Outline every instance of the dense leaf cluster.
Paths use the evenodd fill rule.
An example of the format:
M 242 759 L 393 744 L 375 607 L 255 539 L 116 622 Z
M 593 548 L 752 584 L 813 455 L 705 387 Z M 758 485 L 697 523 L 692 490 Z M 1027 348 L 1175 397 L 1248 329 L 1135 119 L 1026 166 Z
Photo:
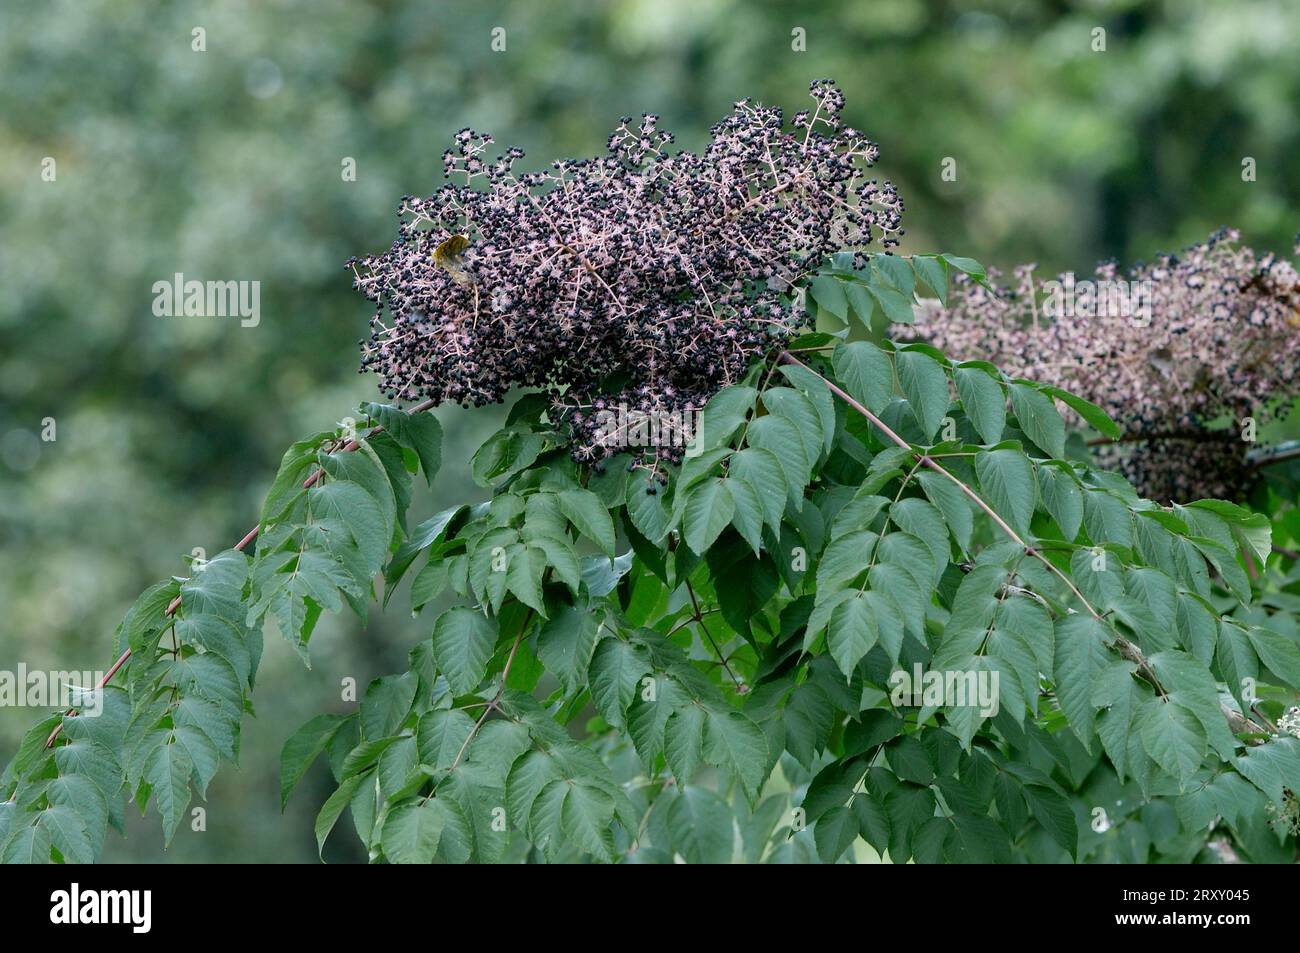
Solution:
M 284 798 L 322 755 L 338 783 L 316 822 L 321 844 L 346 812 L 373 858 L 396 862 L 536 860 L 835 860 L 870 848 L 896 861 L 1198 858 L 1213 834 L 1250 859 L 1271 860 L 1295 848 L 1285 821 L 1300 783 L 1300 741 L 1264 729 L 1300 689 L 1300 647 L 1253 615 L 1240 553 L 1266 544 L 1257 518 L 1228 503 L 1159 506 L 1139 498 L 1124 480 L 1064 456 L 1065 428 L 1050 388 L 1006 377 L 985 362 L 953 363 L 931 347 L 808 336 L 714 397 L 704 411 L 702 453 L 673 468 L 665 491 L 647 495 L 645 476 L 614 465 L 599 473 L 574 461 L 538 403 L 526 400 L 473 460 L 490 498 L 405 526 L 413 472 L 438 466 L 434 419 L 372 404 L 360 435 L 321 433 L 291 448 L 268 498 L 254 557 L 231 551 L 145 594 L 120 629 L 134 655 L 99 719 L 60 715 L 35 728 L 6 774 L 1 836 L 6 859 L 91 860 L 124 800 L 156 804 L 170 836 L 222 757 L 234 758 L 265 615 L 303 652 L 318 614 L 348 605 L 364 614 L 374 574 L 384 573 L 386 598 L 405 579 L 414 608 L 434 613 L 406 671 L 373 681 L 355 713 L 319 715 L 286 741 L 282 763 Z M 947 697 L 894 697 L 893 674 L 923 670 L 999 677 L 996 713 Z
M 351 605 L 363 619 L 373 593 L 372 578 L 389 559 L 391 541 L 406 538 L 404 524 L 411 493 L 411 474 L 422 465 L 430 478 L 439 465 L 440 428 L 430 415 L 408 415 L 384 405 L 366 405 L 363 419 L 380 423 L 355 450 L 349 434 L 318 433 L 289 449 L 265 502 L 255 557 L 234 549 L 192 564 L 192 575 L 158 582 L 140 597 L 117 629 L 116 649 L 124 654 L 117 680 L 86 696 L 76 708 L 48 718 L 30 730 L 2 778 L 5 803 L 0 804 L 0 857 L 5 861 L 57 859 L 87 863 L 99 855 L 108 827 L 123 830 L 123 796 L 144 812 L 152 802 L 160 815 L 168 844 L 187 815 L 193 792 L 203 796 L 221 760 L 237 761 L 242 717 L 253 710 L 249 699 L 262 653 L 262 628 L 268 616 L 306 659 L 308 640 L 321 613 Z

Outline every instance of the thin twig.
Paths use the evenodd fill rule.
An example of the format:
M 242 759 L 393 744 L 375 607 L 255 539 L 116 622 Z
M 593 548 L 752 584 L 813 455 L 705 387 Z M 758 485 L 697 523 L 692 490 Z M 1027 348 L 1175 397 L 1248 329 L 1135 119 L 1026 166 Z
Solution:
M 495 710 L 499 710 L 499 703 L 506 689 L 508 677 L 519 646 L 532 618 L 533 612 L 531 606 L 514 641 L 502 671 L 500 685 L 493 699 L 487 703 L 483 712 L 462 744 L 448 770 L 448 776 L 454 772 L 466 750 L 490 714 Z M 432 790 L 425 800 L 433 796 Z
M 1117 438 L 1099 437 L 1088 440 L 1086 445 L 1091 446 L 1154 441 L 1159 440 L 1180 440 L 1192 442 L 1228 442 L 1238 439 L 1236 433 L 1230 430 L 1211 431 L 1195 429 L 1176 430 L 1146 433 L 1140 432 L 1132 432 L 1124 434 Z
M 821 378 L 830 391 L 867 419 L 896 445 L 919 455 L 922 464 L 951 481 L 964 493 L 1013 541 L 1024 548 L 1024 554 L 1033 556 L 1069 587 L 1093 618 L 1102 621 L 1102 616 L 1068 576 L 1049 559 L 1033 546 L 1029 545 L 984 499 L 936 460 L 916 449 L 849 393 L 788 352 L 782 350 L 779 359 L 783 364 L 795 364 Z M 1166 694 L 1158 676 L 1139 648 L 1120 634 L 1115 632 L 1115 646 L 1124 657 L 1136 663 L 1145 677 L 1163 698 Z
M 694 612 L 693 619 L 697 623 L 717 655 L 724 669 L 734 682 L 738 690 L 743 690 L 744 686 L 742 682 L 736 675 L 729 665 L 726 657 L 703 622 L 703 614 L 700 609 L 699 604 L 689 579 L 685 583 Z
M 1268 452 L 1263 451 L 1250 455 L 1249 460 L 1251 466 L 1256 469 L 1300 458 L 1300 441 L 1290 441 L 1285 444 L 1282 444 Z
M 1081 593 L 1070 578 L 1036 548 L 1029 545 L 973 490 L 929 456 L 913 447 L 866 407 L 833 382 L 786 351 L 781 351 L 778 362 L 798 365 L 819 377 L 833 393 L 866 418 L 895 444 L 921 456 L 921 462 L 930 469 L 952 481 L 966 495 L 1012 540 L 1025 548 L 1026 554 L 1036 558 L 1065 583 L 1091 615 L 1100 622 L 1103 618 Z M 1162 697 L 1167 697 L 1159 679 L 1138 646 L 1117 632 L 1115 646 L 1122 656 L 1135 663 L 1144 676 Z M 1241 714 L 1221 705 L 1221 710 L 1234 729 L 1262 733 L 1263 729 Z M 1246 727 L 1239 729 L 1235 726 L 1242 722 Z
M 97 684 L 97 690 L 104 688 L 129 659 L 133 652 L 128 648 L 121 655 L 114 664 Z M 250 529 L 232 548 L 237 551 L 242 551 L 257 538 L 260 527 L 260 522 Z M 317 484 L 324 474 L 324 469 L 318 468 L 302 483 L 302 489 L 308 489 Z M 167 606 L 164 615 L 171 618 L 181 605 L 182 597 L 178 594 Z M 412 414 L 423 412 L 432 408 L 436 402 L 432 400 L 426 400 L 412 407 L 407 413 Z M 63 726 L 61 721 L 52 731 L 45 743 L 45 748 L 50 748 L 61 733 Z M 351 439 L 336 452 L 352 452 L 360 447 L 359 439 Z M 373 436 L 383 431 L 383 426 L 377 426 L 369 431 L 368 436 Z M 75 716 L 75 710 L 65 711 L 65 716 Z

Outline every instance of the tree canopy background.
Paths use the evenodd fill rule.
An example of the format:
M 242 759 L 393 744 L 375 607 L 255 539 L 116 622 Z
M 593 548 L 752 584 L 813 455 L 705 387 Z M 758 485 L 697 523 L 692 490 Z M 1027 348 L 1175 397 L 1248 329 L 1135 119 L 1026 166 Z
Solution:
M 0 9 L 0 585 L 0 666 L 58 670 L 107 668 L 114 625 L 147 582 L 184 570 L 183 555 L 226 548 L 249 527 L 287 443 L 374 397 L 373 379 L 354 373 L 369 311 L 342 262 L 392 242 L 399 196 L 432 192 L 442 181 L 440 157 L 456 130 L 469 125 L 528 151 L 523 168 L 600 152 L 619 116 L 655 112 L 686 148 L 703 142 L 709 125 L 745 96 L 799 110 L 809 80 L 833 76 L 849 97 L 848 119 L 881 144 L 880 170 L 907 198 L 907 247 L 945 248 L 1002 267 L 1035 260 L 1048 269 L 1089 269 L 1098 258 L 1141 259 L 1191 242 L 1228 223 L 1254 248 L 1290 252 L 1299 223 L 1300 7 L 1266 0 L 1136 2 L 609 0 L 600 4 L 357 2 L 180 2 L 162 6 L 84 0 Z M 397 669 L 429 623 L 388 615 L 363 632 L 346 616 L 323 622 L 308 673 L 282 640 L 268 637 L 255 721 L 248 724 L 240 771 L 222 773 L 212 787 L 205 835 L 183 829 L 166 854 L 155 820 L 138 821 L 130 840 L 110 839 L 106 860 L 314 861 L 311 818 L 328 785 L 325 770 L 279 820 L 277 753 L 286 736 L 314 711 L 349 709 L 338 686 Z M 180 272 L 192 280 L 259 280 L 262 320 L 154 316 L 152 284 Z M 416 509 L 475 496 L 466 461 L 501 415 L 446 409 L 445 469 Z M 0 762 L 38 715 L 27 708 L 0 708 Z M 342 839 L 326 859 L 362 859 Z M 56 159 L 57 180 L 41 180 L 43 158 Z M 1243 158 L 1256 160 L 1257 181 L 1242 181 Z M 40 439 L 45 417 L 55 419 L 57 440 Z M 206 31 L 206 52 L 190 48 L 196 27 Z M 940 178 L 947 157 L 956 160 L 956 182 Z M 1106 51 L 1093 51 L 1095 28 L 1105 28 Z M 492 50 L 493 29 L 504 28 L 505 51 Z M 340 175 L 347 157 L 356 160 L 355 182 Z

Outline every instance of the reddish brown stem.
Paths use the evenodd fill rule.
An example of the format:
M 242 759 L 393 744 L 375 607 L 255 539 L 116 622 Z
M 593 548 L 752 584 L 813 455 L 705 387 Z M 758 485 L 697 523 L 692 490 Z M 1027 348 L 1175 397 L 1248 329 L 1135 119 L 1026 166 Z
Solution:
M 131 651 L 128 647 L 98 683 L 97 687 L 102 690 L 132 655 Z M 232 548 L 237 551 L 242 551 L 256 539 L 260 528 L 260 523 L 251 528 Z M 324 469 L 317 468 L 303 481 L 302 488 L 307 489 L 318 483 L 324 474 Z M 169 617 L 174 615 L 181 605 L 181 596 L 177 595 L 165 609 L 165 615 Z M 412 407 L 408 413 L 418 413 L 431 409 L 434 404 L 433 400 L 427 400 Z M 51 747 L 61 732 L 63 726 L 61 722 L 52 731 L 45 744 L 46 749 Z M 357 439 L 352 439 L 340 448 L 338 452 L 353 452 L 361 445 Z M 370 431 L 371 436 L 382 432 L 383 428 L 377 426 Z M 76 713 L 70 710 L 64 714 L 71 715 Z
M 1257 459 L 1251 461 L 1252 466 L 1256 469 L 1295 459 L 1300 458 L 1300 447 L 1291 447 L 1291 448 L 1279 451 L 1270 455 L 1262 455 Z
M 866 418 L 897 446 L 917 454 L 922 464 L 953 482 L 1012 540 L 1025 548 L 1026 554 L 1034 557 L 1065 583 L 1090 614 L 1099 621 L 1103 618 L 1081 593 L 1071 579 L 1034 547 L 1029 545 L 973 490 L 932 458 L 913 447 L 866 407 L 833 382 L 784 350 L 777 359 L 782 363 L 798 365 L 819 377 L 833 393 Z M 1123 656 L 1136 664 L 1143 675 L 1162 696 L 1166 694 L 1155 672 L 1137 645 L 1117 633 L 1115 647 Z M 1222 712 L 1236 731 L 1238 725 L 1247 726 L 1243 730 L 1263 731 L 1260 727 L 1241 715 L 1221 705 Z
M 916 450 L 867 408 L 834 383 L 784 350 L 777 359 L 782 363 L 798 365 L 819 377 L 833 393 L 862 415 L 898 446 L 918 454 L 922 464 L 953 482 L 1014 541 L 1025 548 L 1026 553 L 1036 558 L 1067 585 L 1091 615 L 1098 620 L 1102 618 L 1069 578 L 1036 548 L 1030 546 L 984 501 L 973 490 L 930 457 Z M 1162 696 L 1166 694 L 1156 674 L 1139 647 L 1117 632 L 1115 647 L 1122 656 L 1135 663 L 1143 675 Z M 1264 733 L 1264 729 L 1244 715 L 1234 711 L 1221 704 L 1221 711 L 1234 732 Z
M 1152 441 L 1157 440 L 1182 440 L 1194 442 L 1205 442 L 1226 441 L 1238 439 L 1233 431 L 1211 431 L 1190 429 L 1148 433 L 1127 433 L 1117 438 L 1099 437 L 1088 440 L 1086 445 L 1091 446 Z
M 507 688 L 507 681 L 519 646 L 532 620 L 533 610 L 530 608 L 521 625 L 520 631 L 515 638 L 503 667 L 500 686 L 492 699 L 486 705 L 483 712 L 458 750 L 448 770 L 448 775 L 454 772 L 470 744 L 492 712 L 499 709 L 501 700 Z M 432 790 L 425 800 L 433 796 Z
M 779 359 L 783 363 L 795 364 L 818 376 L 832 392 L 865 417 L 899 447 L 917 454 L 921 464 L 951 481 L 967 496 L 1013 541 L 1024 548 L 1027 555 L 1035 557 L 1066 584 L 1091 615 L 1100 620 L 1101 616 L 1065 574 L 1034 547 L 1030 546 L 999 514 L 972 489 L 933 458 L 918 451 L 867 408 L 837 385 L 787 352 L 782 352 Z

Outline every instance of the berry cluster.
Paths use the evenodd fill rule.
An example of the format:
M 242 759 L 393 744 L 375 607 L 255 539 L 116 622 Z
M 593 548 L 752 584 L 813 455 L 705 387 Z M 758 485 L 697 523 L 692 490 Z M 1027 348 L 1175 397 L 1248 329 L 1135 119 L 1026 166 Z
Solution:
M 813 109 L 797 113 L 787 129 L 780 110 L 744 101 L 711 129 L 711 141 L 700 154 L 666 149 L 673 139 L 652 115 L 620 121 L 603 157 L 558 160 L 545 172 L 516 173 L 517 148 L 490 157 L 491 137 L 463 129 L 443 161 L 450 182 L 428 198 L 403 197 L 397 239 L 386 254 L 350 260 L 356 287 L 377 305 L 361 367 L 379 374 L 382 391 L 399 402 L 427 398 L 475 406 L 500 401 L 512 387 L 544 387 L 553 397 L 558 417 L 573 430 L 576 458 L 598 460 L 612 451 L 596 434 L 597 402 L 653 413 L 697 411 L 713 392 L 742 376 L 754 357 L 788 338 L 805 320 L 788 291 L 831 252 L 880 242 L 887 249 L 899 241 L 902 203 L 892 184 L 865 177 L 878 154 L 878 146 L 840 120 L 844 96 L 829 80 L 812 83 Z
M 1113 262 L 1100 265 L 1086 287 L 1071 274 L 1050 281 L 1036 281 L 1032 265 L 1016 268 L 1014 284 L 987 289 L 960 279 L 947 309 L 922 308 L 915 333 L 958 358 L 980 358 L 997 364 L 1008 373 L 1059 386 L 1102 406 L 1124 429 L 1126 441 L 1101 448 L 1101 462 L 1119 468 L 1149 498 L 1168 501 L 1206 497 L 1241 498 L 1248 477 L 1244 420 L 1251 417 L 1257 427 L 1287 409 L 1300 388 L 1300 275 L 1290 261 L 1241 246 L 1236 232 L 1223 230 L 1178 255 L 1163 255 L 1122 275 Z M 1067 299 L 1071 306 L 1050 317 L 1044 312 L 1052 297 L 1067 301 L 1058 289 L 1084 287 L 1097 294 L 1085 301 L 1081 295 Z M 1120 288 L 1119 307 L 1098 300 L 1107 288 Z

